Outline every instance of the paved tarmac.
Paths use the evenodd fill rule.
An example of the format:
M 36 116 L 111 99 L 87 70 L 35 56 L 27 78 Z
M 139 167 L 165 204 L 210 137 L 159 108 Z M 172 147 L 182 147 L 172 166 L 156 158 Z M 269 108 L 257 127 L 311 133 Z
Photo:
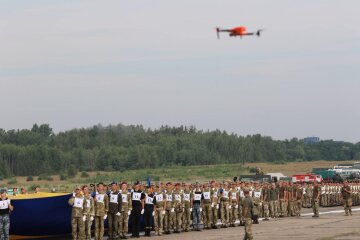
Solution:
M 343 209 L 340 207 L 335 208 L 322 208 L 320 218 L 312 218 L 312 214 L 310 209 L 303 209 L 304 214 L 301 218 L 292 217 L 273 219 L 269 221 L 262 221 L 258 224 L 253 224 L 253 235 L 255 240 L 285 240 L 294 239 L 298 240 L 302 239 L 307 240 L 360 240 L 360 208 L 354 208 L 353 216 L 345 216 Z M 235 227 L 231 228 L 214 230 L 205 230 L 201 232 L 193 232 L 167 235 L 159 237 L 153 237 L 150 239 L 158 240 L 162 239 L 173 240 L 217 240 L 222 239 L 227 240 L 243 239 L 244 233 L 244 227 Z

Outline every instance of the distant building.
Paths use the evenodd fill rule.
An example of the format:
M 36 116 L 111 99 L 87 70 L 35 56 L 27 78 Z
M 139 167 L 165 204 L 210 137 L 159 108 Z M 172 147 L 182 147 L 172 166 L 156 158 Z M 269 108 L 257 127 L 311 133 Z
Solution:
M 320 142 L 320 138 L 318 137 L 306 137 L 308 138 L 304 138 L 304 143 L 307 144 L 312 144 Z

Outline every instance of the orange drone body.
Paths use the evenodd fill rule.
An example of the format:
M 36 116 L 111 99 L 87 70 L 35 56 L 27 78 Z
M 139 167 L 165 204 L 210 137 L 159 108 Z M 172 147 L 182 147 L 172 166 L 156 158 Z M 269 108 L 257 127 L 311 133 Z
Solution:
M 260 33 L 264 30 L 262 29 L 260 29 L 255 32 L 247 32 L 247 31 L 246 27 L 242 26 L 241 26 L 230 29 L 224 29 L 216 28 L 217 33 L 217 37 L 220 38 L 220 33 L 223 32 L 228 32 L 230 37 L 234 37 L 239 36 L 242 38 L 244 36 L 248 36 L 255 35 L 259 37 L 260 37 Z
M 231 33 L 237 35 L 246 35 L 246 27 L 241 26 L 239 27 L 233 28 Z

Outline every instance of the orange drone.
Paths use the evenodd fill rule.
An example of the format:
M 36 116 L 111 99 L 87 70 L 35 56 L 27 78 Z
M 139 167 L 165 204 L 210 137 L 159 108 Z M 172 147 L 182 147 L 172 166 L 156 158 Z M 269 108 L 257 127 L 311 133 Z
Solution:
M 260 29 L 255 32 L 247 32 L 246 27 L 242 26 L 241 26 L 230 29 L 220 29 L 218 26 L 216 29 L 218 39 L 220 39 L 220 32 L 228 32 L 230 37 L 235 37 L 240 36 L 241 39 L 244 36 L 250 36 L 255 35 L 259 37 L 260 37 L 260 35 L 263 30 L 264 29 Z

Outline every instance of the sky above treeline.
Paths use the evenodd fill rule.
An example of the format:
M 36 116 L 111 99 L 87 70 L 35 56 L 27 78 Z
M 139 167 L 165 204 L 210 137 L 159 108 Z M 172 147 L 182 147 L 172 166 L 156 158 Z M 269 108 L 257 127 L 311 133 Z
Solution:
M 7 130 L 29 128 L 35 123 L 49 123 L 56 132 L 99 124 L 141 124 L 146 127 L 157 128 L 163 125 L 195 125 L 198 129 L 209 130 L 219 129 L 243 135 L 260 133 L 277 139 L 300 138 L 309 136 L 354 142 L 360 142 L 359 124 L 360 120 L 360 26 L 360 0 L 341 1 L 329 0 L 305 1 L 279 0 L 275 1 L 207 0 L 192 0 L 172 1 L 166 0 L 110 1 L 88 0 L 59 0 L 55 1 L 35 0 L 22 1 L 0 0 L 0 127 Z M 249 31 L 265 29 L 261 37 L 231 38 L 223 33 L 219 41 L 216 37 L 215 27 L 231 28 L 236 26 L 246 26 Z

